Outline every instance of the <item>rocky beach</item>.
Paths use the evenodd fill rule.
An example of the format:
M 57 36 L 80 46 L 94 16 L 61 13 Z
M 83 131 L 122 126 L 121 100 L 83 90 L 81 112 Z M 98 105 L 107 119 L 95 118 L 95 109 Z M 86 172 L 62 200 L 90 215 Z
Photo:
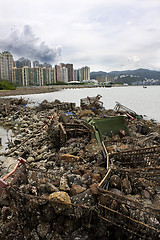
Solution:
M 1 162 L 0 214 L 1 218 L 0 231 L 1 239 L 7 239 L 60 240 L 64 239 L 68 240 L 107 239 L 154 239 L 159 239 L 160 215 L 160 171 L 159 167 L 160 155 L 160 125 L 154 121 L 146 120 L 137 115 L 131 116 L 131 113 L 113 109 L 105 109 L 97 100 L 89 106 L 82 105 L 78 107 L 73 103 L 61 102 L 57 99 L 53 102 L 44 101 L 36 107 L 29 107 L 24 99 L 1 99 L 0 110 L 0 125 L 13 130 L 13 138 L 8 141 L 7 149 L 1 155 L 6 160 Z M 124 116 L 124 123 L 127 130 L 120 128 L 109 136 L 103 136 L 106 145 L 98 144 L 93 126 L 87 123 L 91 120 L 113 118 Z M 35 92 L 36 88 L 32 90 L 26 89 L 12 91 L 11 95 L 24 94 Z M 45 88 L 37 91 L 57 91 L 57 88 Z M 10 92 L 1 91 L 0 96 L 8 96 Z M 17 163 L 17 167 L 11 176 L 6 175 L 14 168 Z M 9 158 L 11 162 L 6 163 Z

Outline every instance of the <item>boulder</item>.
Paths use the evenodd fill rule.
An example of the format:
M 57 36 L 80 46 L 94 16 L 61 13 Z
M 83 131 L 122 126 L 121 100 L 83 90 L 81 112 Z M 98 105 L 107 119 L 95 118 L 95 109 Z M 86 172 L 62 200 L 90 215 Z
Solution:
M 103 148 L 99 145 L 97 143 L 96 139 L 93 139 L 86 145 L 85 150 L 85 157 L 90 159 L 91 160 L 95 160 L 97 155 L 98 155 L 98 154 L 102 149 Z
M 150 193 L 146 190 L 145 189 L 141 191 L 141 194 L 143 198 L 150 199 L 151 197 Z
M 59 122 L 66 123 L 68 123 L 70 119 L 70 117 L 63 113 L 61 114 L 60 114 L 59 118 Z
M 57 187 L 56 188 L 53 184 L 49 183 L 46 183 L 45 186 L 47 192 L 49 193 L 58 192 L 59 191 Z
M 92 184 L 92 172 L 86 172 L 82 177 L 82 183 L 88 185 L 88 186 Z
M 88 206 L 92 206 L 95 205 L 95 199 L 92 194 L 90 189 L 87 189 L 87 190 L 77 195 L 71 197 L 71 199 L 72 203 L 82 205 Z
M 79 194 L 85 191 L 86 189 L 86 188 L 79 185 L 73 185 L 70 190 L 70 194 L 71 196 Z
M 117 195 L 124 196 L 124 193 L 121 191 L 117 189 L 113 188 L 114 189 L 110 189 L 111 192 L 116 194 Z
M 92 194 L 95 195 L 99 195 L 98 185 L 99 184 L 95 183 L 91 185 L 90 188 Z
M 101 194 L 99 198 L 99 200 L 101 204 L 106 206 L 110 206 L 110 205 L 112 202 L 111 196 L 110 198 L 107 194 Z
M 160 194 L 155 194 L 153 200 L 153 204 L 155 208 L 160 210 Z
M 55 192 L 49 195 L 49 200 L 56 213 L 59 214 L 71 207 L 71 199 L 69 195 L 65 192 L 61 191 L 63 192 Z
M 82 179 L 80 175 L 74 174 L 69 174 L 67 175 L 69 186 L 72 187 L 72 185 L 82 185 Z
M 97 183 L 101 181 L 102 179 L 101 175 L 97 173 L 93 173 L 92 176 L 92 181 L 93 183 Z
M 63 191 L 69 191 L 70 189 L 69 185 L 68 184 L 67 177 L 64 175 L 63 175 L 60 180 L 60 190 Z
M 121 188 L 121 178 L 117 175 L 112 175 L 110 179 L 110 187 L 112 188 L 116 188 L 120 190 Z
M 132 191 L 131 183 L 130 182 L 128 178 L 129 177 L 127 177 L 123 179 L 122 183 L 122 187 L 125 194 L 130 194 Z

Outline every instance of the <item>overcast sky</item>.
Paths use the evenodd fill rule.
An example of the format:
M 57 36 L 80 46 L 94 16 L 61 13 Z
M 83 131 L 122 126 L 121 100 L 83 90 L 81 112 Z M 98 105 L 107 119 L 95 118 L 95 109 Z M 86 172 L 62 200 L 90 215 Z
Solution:
M 86 65 L 91 67 L 91 71 L 104 71 L 136 69 L 141 67 L 151 69 L 160 70 L 160 0 L 66 0 L 11 0 L 0 0 L 0 51 L 9 50 L 13 55 L 15 60 L 21 57 L 25 57 L 34 60 L 38 60 L 41 62 L 48 62 L 53 65 L 61 62 L 74 64 L 74 68 L 78 68 Z

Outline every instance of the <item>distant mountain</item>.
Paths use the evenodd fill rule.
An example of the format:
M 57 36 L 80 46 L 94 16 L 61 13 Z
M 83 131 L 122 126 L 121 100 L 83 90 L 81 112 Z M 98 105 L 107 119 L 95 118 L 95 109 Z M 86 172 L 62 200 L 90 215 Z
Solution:
M 127 83 L 130 85 L 137 85 L 141 84 L 154 85 L 160 84 L 160 71 L 144 69 L 140 68 L 140 69 L 133 70 L 117 71 L 105 72 L 101 71 L 97 72 L 91 72 L 90 76 L 92 80 L 93 79 L 96 79 L 96 77 L 101 76 L 106 76 L 106 75 L 115 77 L 115 82 L 118 83 Z
M 97 75 L 98 76 L 107 76 L 105 75 L 113 76 L 117 76 L 117 77 L 121 75 L 131 75 L 138 76 L 143 78 L 154 79 L 159 79 L 160 81 L 160 71 L 144 69 L 140 68 L 141 69 L 132 70 L 116 71 L 112 71 L 107 73 L 107 72 L 100 71 L 96 72 L 91 72 L 90 77 L 92 78 L 90 79 L 95 79 Z
M 114 76 L 127 75 L 131 75 L 138 76 L 144 78 L 152 79 L 156 79 L 160 80 L 160 71 L 152 70 L 144 69 L 140 68 L 140 69 L 133 70 L 117 71 L 112 71 L 107 74 L 110 76 Z
M 99 71 L 97 72 L 91 72 L 90 74 L 90 78 L 93 79 L 94 79 L 99 76 L 106 76 L 107 74 L 107 72 Z
M 146 82 L 145 78 L 137 76 L 131 75 L 121 75 L 117 77 L 116 76 L 115 83 L 122 83 L 120 84 L 127 83 L 129 85 L 135 85 L 142 84 L 140 85 L 145 84 L 146 84 Z M 153 85 L 153 82 L 152 83 Z

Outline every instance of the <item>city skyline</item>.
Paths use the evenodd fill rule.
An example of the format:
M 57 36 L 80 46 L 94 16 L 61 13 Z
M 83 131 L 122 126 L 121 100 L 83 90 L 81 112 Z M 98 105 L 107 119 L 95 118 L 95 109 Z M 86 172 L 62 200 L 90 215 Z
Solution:
M 22 57 L 16 61 L 14 61 L 13 55 L 9 52 L 7 51 L 3 51 L 5 52 L 0 53 L 0 79 L 7 80 L 19 86 L 29 86 L 33 85 L 34 86 L 39 85 L 37 86 L 49 85 L 54 84 L 60 82 L 68 83 L 69 82 L 76 81 L 83 82 L 83 80 L 90 80 L 90 67 L 86 66 L 78 69 L 74 69 L 72 63 L 60 63 L 59 65 L 55 65 L 52 69 L 52 65 L 51 65 L 47 63 L 42 64 L 38 61 L 34 61 L 33 63 L 33 67 L 31 66 L 31 62 L 30 60 L 23 57 Z
M 74 62 L 75 68 L 86 65 L 91 67 L 91 71 L 106 71 L 144 68 L 160 70 L 160 52 L 159 48 L 160 28 L 160 0 L 112 0 L 100 0 L 95 2 L 88 0 L 78 2 L 71 0 L 59 0 L 33 1 L 29 0 L 25 3 L 19 0 L 15 0 L 14 3 L 10 0 L 5 1 L 1 0 L 0 17 L 1 18 L 0 25 L 1 34 L 0 41 L 0 53 L 6 50 L 11 52 L 17 59 L 23 56 L 32 60 L 37 60 L 41 62 L 48 62 L 53 65 L 63 62 Z

